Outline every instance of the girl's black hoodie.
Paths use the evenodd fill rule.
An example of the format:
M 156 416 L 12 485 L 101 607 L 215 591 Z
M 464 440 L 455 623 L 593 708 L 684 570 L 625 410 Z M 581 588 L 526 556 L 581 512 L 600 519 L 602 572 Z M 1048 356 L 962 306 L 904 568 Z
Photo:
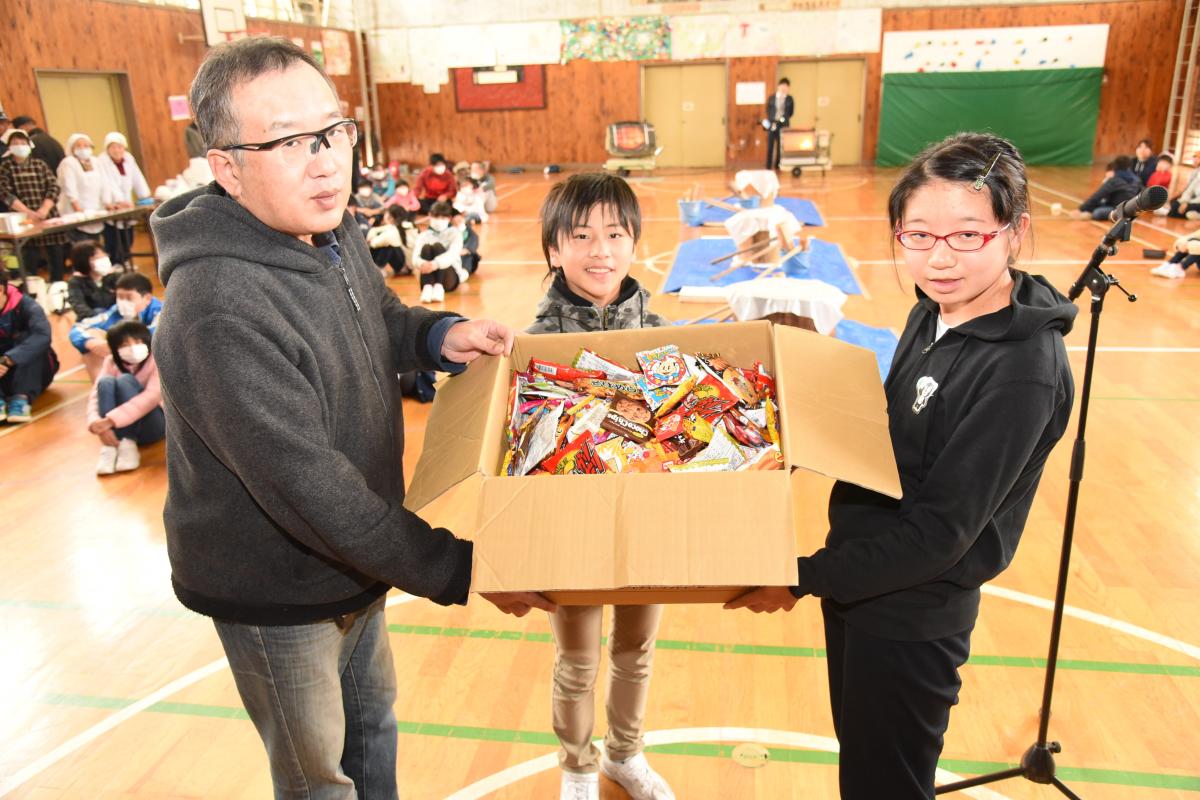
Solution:
M 849 623 L 873 635 L 900 640 L 933 640 L 970 629 L 977 615 L 981 585 L 1003 571 L 1013 558 L 1048 454 L 1067 429 L 1075 389 L 1062 338 L 1071 328 L 1078 309 L 1041 277 L 1014 270 L 1010 306 L 951 329 L 934 343 L 939 307 L 919 290 L 885 384 L 891 435 L 903 490 L 900 502 L 842 481 L 835 484 L 829 504 L 830 529 L 825 548 L 799 560 L 799 582 L 793 593 L 821 596 Z

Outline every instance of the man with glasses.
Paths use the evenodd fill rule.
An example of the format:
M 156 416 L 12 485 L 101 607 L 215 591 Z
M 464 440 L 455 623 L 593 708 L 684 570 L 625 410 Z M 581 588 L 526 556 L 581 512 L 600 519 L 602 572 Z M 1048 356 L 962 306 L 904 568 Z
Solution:
M 247 39 L 213 48 L 192 83 L 190 100 L 216 181 L 165 203 L 152 217 L 168 309 L 154 341 L 167 419 L 169 491 L 164 516 L 174 589 L 183 605 L 213 618 L 244 704 L 267 748 L 276 798 L 395 798 L 397 727 L 392 709 L 397 687 L 384 618 L 384 595 L 391 585 L 446 605 L 466 603 L 471 581 L 472 545 L 404 510 L 399 372 L 436 369 L 457 373 L 479 355 L 508 353 L 514 332 L 501 324 L 404 306 L 383 282 L 361 235 L 346 211 L 358 126 L 342 116 L 334 86 L 307 53 L 284 39 Z M 512 614 L 553 606 L 536 594 L 489 595 L 489 600 Z

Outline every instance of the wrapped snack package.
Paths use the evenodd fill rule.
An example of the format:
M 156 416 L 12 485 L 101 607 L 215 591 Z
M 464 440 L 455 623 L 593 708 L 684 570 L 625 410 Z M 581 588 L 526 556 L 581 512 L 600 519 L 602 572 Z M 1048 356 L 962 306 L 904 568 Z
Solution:
M 636 377 L 636 373 L 611 360 L 606 359 L 587 349 L 581 349 L 571 365 L 580 370 L 604 372 L 604 376 L 610 380 L 627 382 L 632 380 Z
M 588 349 L 581 349 L 569 365 L 532 357 L 525 372 L 515 372 L 510 385 L 502 473 L 509 476 L 574 474 L 690 472 L 783 469 L 779 440 L 778 409 L 774 402 L 775 382 L 760 361 L 747 368 L 735 365 L 717 353 L 684 354 L 674 344 L 636 353 L 639 373 Z
M 651 386 L 673 386 L 679 384 L 689 374 L 687 365 L 683 359 L 676 345 L 668 345 L 654 350 L 640 352 L 636 354 L 637 359 L 647 382 Z

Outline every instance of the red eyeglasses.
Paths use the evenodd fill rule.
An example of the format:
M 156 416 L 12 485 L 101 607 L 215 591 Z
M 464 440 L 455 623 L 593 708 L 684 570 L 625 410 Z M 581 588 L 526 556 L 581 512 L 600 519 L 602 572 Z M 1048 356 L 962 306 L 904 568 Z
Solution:
M 997 230 L 989 233 L 974 231 L 959 231 L 940 236 L 925 231 L 913 230 L 898 231 L 894 234 L 897 241 L 906 249 L 917 251 L 932 250 L 938 240 L 944 240 L 952 250 L 960 252 L 971 252 L 980 250 L 1011 225 L 1006 225 Z

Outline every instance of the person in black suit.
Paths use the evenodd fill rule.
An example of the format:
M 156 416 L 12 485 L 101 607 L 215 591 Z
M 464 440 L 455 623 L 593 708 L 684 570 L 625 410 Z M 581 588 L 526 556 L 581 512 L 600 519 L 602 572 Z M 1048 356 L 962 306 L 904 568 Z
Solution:
M 768 130 L 766 169 L 779 169 L 781 156 L 781 131 L 790 126 L 790 121 L 794 111 L 794 101 L 790 94 L 790 80 L 785 77 L 779 81 L 776 92 L 767 102 L 764 126 Z

